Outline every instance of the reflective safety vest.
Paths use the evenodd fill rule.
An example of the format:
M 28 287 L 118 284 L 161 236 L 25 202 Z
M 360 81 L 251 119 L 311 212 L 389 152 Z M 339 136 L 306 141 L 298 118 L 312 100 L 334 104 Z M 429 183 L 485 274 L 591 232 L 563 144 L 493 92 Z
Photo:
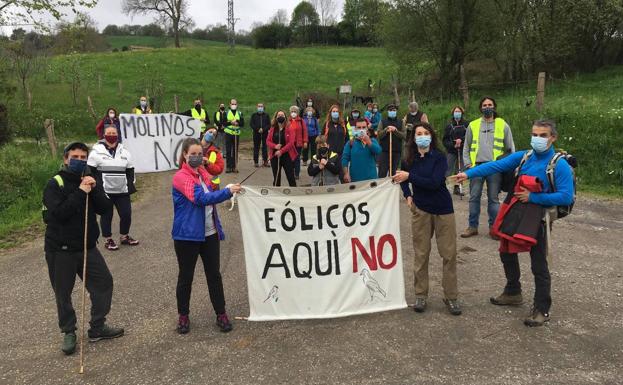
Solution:
M 506 123 L 502 118 L 495 118 L 494 123 L 494 138 L 492 159 L 495 160 L 504 153 L 504 130 Z M 470 150 L 470 157 L 472 166 L 476 166 L 476 160 L 479 149 L 479 134 L 480 134 L 482 118 L 479 118 L 469 123 L 468 129 L 470 129 L 472 134 L 472 138 Z
M 215 151 L 212 151 L 209 156 L 207 160 L 211 163 L 215 163 L 217 159 L 217 155 Z M 216 175 L 212 177 L 211 181 L 217 188 L 219 184 L 220 186 L 220 179 L 219 175 Z
M 232 126 L 226 126 L 224 130 L 225 133 L 232 135 L 240 135 L 240 127 L 231 125 Z M 237 109 L 235 113 L 233 113 L 230 109 L 227 114 L 227 121 L 229 122 L 234 120 L 239 121 L 240 121 L 240 113 Z
M 143 112 L 141 108 L 137 107 L 135 107 L 133 111 L 133 113 L 139 115 L 143 114 Z M 151 113 L 151 111 L 148 107 L 145 112 L 147 114 Z
M 201 121 L 201 133 L 203 135 L 204 134 L 206 129 L 206 125 L 204 121 L 201 120 L 206 120 L 206 111 L 202 108 L 200 113 L 197 112 L 196 108 L 191 108 L 191 113 L 193 118 Z
M 347 129 L 350 139 L 353 139 L 353 135 L 352 128 L 353 128 L 350 123 L 348 119 L 346 119 L 346 125 Z

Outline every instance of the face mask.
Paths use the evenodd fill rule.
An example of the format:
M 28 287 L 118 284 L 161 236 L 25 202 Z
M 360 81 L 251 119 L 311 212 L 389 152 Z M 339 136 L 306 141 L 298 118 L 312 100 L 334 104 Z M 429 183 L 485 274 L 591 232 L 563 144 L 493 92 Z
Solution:
M 212 142 L 214 139 L 214 133 L 209 131 L 204 135 L 204 140 L 207 142 Z
M 423 135 L 421 136 L 417 136 L 415 137 L 415 141 L 418 147 L 421 148 L 427 148 L 430 146 L 431 142 L 431 136 L 427 135 Z
M 317 154 L 319 158 L 326 158 L 328 154 L 328 150 L 329 151 L 327 147 L 322 147 L 318 148 L 318 154 Z
M 277 116 L 277 122 L 281 124 L 283 124 L 286 120 L 287 119 L 283 116 L 279 116 L 278 118 Z
M 417 115 L 417 111 L 413 112 L 411 112 L 409 113 L 413 116 Z
M 257 110 L 258 113 L 262 113 L 264 112 L 264 108 L 262 107 L 258 107 Z
M 225 109 L 224 105 L 223 107 L 222 105 L 220 108 L 221 111 L 224 111 Z
M 189 155 L 188 159 L 187 161 L 190 167 L 195 168 L 200 166 L 203 162 L 203 156 L 201 155 Z
M 147 106 L 147 102 L 145 101 L 140 101 L 140 106 L 144 108 L 145 107 Z
M 232 105 L 230 106 L 231 110 L 235 110 L 234 111 L 237 109 L 237 105 Z
M 74 158 L 70 158 L 67 166 L 69 170 L 70 171 L 76 174 L 82 174 L 86 167 L 87 163 L 87 161 Z
M 359 113 L 353 113 L 352 115 L 354 119 L 358 119 L 360 115 Z
M 339 117 L 339 112 L 334 112 L 336 111 L 332 112 L 331 111 L 331 115 L 332 119 L 337 120 Z
M 376 109 L 375 107 L 372 111 L 373 113 L 377 113 L 378 111 L 377 107 Z
M 196 111 L 197 110 L 201 110 L 202 105 L 199 103 L 195 104 Z
M 396 118 L 397 114 L 397 112 L 395 111 L 388 111 L 388 117 L 394 119 L 392 118 Z
M 104 137 L 107 142 L 111 144 L 113 144 L 117 143 L 118 139 L 118 136 L 116 135 L 105 135 Z
M 115 117 L 115 113 L 109 113 L 108 115 L 110 119 L 114 119 Z
M 309 111 L 308 113 L 307 111 L 307 115 L 309 118 L 313 117 L 313 112 Z
M 542 152 L 548 151 L 547 150 L 549 146 L 549 139 L 547 138 L 531 136 L 531 145 L 534 150 L 538 153 L 544 153 Z
M 310 107 L 314 104 L 311 102 L 307 102 L 307 106 Z
M 495 111 L 495 108 L 487 107 L 488 108 L 483 108 L 482 111 L 483 115 L 487 118 L 488 118 L 494 115 Z
M 298 114 L 295 112 L 293 112 L 290 114 L 292 119 L 295 119 L 296 118 Z
M 454 111 L 453 116 L 455 120 L 460 120 L 462 117 L 462 113 L 460 112 L 455 112 Z

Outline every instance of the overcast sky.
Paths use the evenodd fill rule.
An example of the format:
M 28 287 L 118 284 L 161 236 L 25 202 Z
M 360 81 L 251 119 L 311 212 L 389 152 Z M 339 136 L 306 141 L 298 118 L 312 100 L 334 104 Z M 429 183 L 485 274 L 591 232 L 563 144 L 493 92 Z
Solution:
M 236 30 L 250 30 L 252 24 L 256 22 L 265 22 L 280 9 L 286 9 L 289 16 L 300 0 L 234 0 L 234 9 L 235 17 L 239 19 L 236 25 Z M 109 24 L 121 25 L 126 24 L 148 24 L 154 20 L 154 16 L 139 16 L 132 18 L 121 11 L 122 0 L 99 0 L 96 7 L 86 10 L 96 21 L 100 30 Z M 189 0 L 190 8 L 190 13 L 195 23 L 195 28 L 203 28 L 211 24 L 226 24 L 227 18 L 227 0 Z M 335 0 L 336 8 L 333 14 L 338 20 L 342 12 L 344 0 Z M 5 29 L 5 33 L 10 30 Z M 69 19 L 73 18 L 70 14 Z

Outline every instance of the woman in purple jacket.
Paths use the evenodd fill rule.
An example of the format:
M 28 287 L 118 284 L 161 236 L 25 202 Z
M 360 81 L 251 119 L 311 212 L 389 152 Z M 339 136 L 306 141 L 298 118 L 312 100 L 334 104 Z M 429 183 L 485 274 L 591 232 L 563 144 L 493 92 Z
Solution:
M 179 318 L 177 330 L 181 335 L 190 331 L 189 312 L 189 305 L 195 266 L 199 255 L 201 256 L 207 281 L 211 302 L 217 315 L 216 323 L 222 332 L 232 331 L 232 327 L 225 310 L 224 292 L 220 270 L 220 241 L 225 237 L 217 213 L 215 205 L 229 199 L 242 189 L 239 184 L 225 186 L 224 190 L 212 191 L 210 185 L 211 176 L 204 167 L 203 149 L 198 139 L 188 138 L 183 141 L 181 156 L 179 160 L 180 168 L 174 176 L 172 192 L 174 211 L 172 234 L 179 270 L 176 293 Z

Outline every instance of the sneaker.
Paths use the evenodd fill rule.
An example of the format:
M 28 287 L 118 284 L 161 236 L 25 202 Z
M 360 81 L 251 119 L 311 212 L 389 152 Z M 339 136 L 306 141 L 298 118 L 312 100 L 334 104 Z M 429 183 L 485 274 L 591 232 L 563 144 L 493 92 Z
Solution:
M 119 248 L 118 246 L 112 238 L 108 238 L 103 246 L 107 249 L 112 251 L 120 249 Z
M 478 235 L 478 230 L 477 228 L 469 227 L 460 235 L 463 238 L 468 238 L 473 236 Z
M 520 293 L 515 295 L 511 295 L 504 293 L 496 297 L 491 297 L 490 302 L 495 305 L 502 306 L 514 306 L 521 305 L 523 302 L 522 294 Z
M 120 337 L 124 335 L 124 328 L 116 328 L 104 325 L 96 330 L 92 328 L 88 330 L 88 334 L 90 342 L 96 342 L 105 339 L 111 339 Z
M 188 333 L 190 329 L 190 325 L 189 316 L 187 315 L 179 315 L 178 326 L 177 324 L 177 329 L 176 329 L 179 334 L 184 334 Z
M 414 311 L 420 313 L 424 312 L 426 308 L 427 303 L 425 298 L 416 298 L 414 305 Z
M 263 166 L 266 167 L 270 167 L 270 165 L 268 161 L 264 161 Z
M 216 323 L 219 328 L 220 328 L 221 332 L 228 332 L 232 330 L 233 328 L 232 324 L 231 324 L 226 313 L 221 314 L 217 315 Z
M 533 308 L 530 315 L 524 320 L 524 324 L 527 326 L 532 327 L 536 327 L 543 326 L 546 321 L 547 323 L 550 319 L 549 313 L 544 313 L 539 310 L 535 308 Z
M 76 349 L 76 342 L 77 338 L 75 332 L 68 332 L 70 333 L 65 333 L 61 349 L 65 355 L 70 355 L 74 353 Z
M 126 245 L 135 246 L 139 244 L 139 241 L 132 238 L 131 236 L 127 235 L 126 237 L 122 237 L 120 238 L 120 242 L 122 245 Z
M 448 310 L 450 314 L 457 316 L 462 314 L 462 311 L 460 306 L 457 300 L 444 299 L 443 302 L 445 303 Z
M 490 228 L 489 233 L 490 238 L 496 241 L 499 241 L 500 239 L 500 237 L 495 234 L 494 235 L 492 228 L 491 230 Z

